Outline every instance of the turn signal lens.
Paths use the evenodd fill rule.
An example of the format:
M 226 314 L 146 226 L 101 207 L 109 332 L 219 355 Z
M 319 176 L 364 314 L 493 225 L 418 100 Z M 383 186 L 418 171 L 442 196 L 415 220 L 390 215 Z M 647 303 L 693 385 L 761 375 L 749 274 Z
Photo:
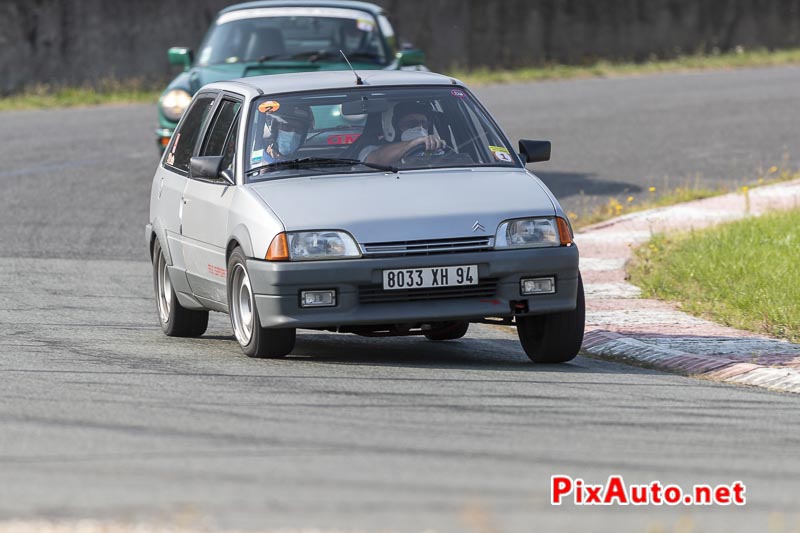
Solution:
M 560 244 L 563 246 L 569 246 L 573 243 L 572 236 L 568 222 L 564 218 L 557 217 L 556 219 L 558 228 L 558 232 L 560 237 Z
M 266 256 L 266 260 L 271 261 L 284 261 L 289 259 L 288 243 L 285 233 L 278 233 L 273 239 L 268 249 Z

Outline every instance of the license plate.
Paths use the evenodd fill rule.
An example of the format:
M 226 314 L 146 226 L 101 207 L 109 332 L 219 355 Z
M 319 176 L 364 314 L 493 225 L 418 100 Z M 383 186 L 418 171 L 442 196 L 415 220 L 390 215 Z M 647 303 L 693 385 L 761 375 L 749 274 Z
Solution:
M 479 282 L 477 265 L 467 265 L 463 266 L 431 267 L 408 269 L 383 270 L 383 290 L 415 289 L 475 285 Z

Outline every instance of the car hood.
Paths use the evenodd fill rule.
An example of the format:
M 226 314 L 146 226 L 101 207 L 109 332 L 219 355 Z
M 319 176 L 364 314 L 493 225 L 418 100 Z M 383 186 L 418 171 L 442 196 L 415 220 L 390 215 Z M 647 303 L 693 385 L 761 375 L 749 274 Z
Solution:
M 469 237 L 480 235 L 493 236 L 499 224 L 508 219 L 535 216 L 555 216 L 555 206 L 544 186 L 538 179 L 524 170 L 490 169 L 440 169 L 433 171 L 408 171 L 397 174 L 349 174 L 279 179 L 249 185 L 269 206 L 280 219 L 287 231 L 337 229 L 348 231 L 361 243 Z M 476 221 L 486 230 L 472 232 Z
M 203 86 L 210 83 L 245 77 L 276 74 L 348 69 L 346 63 L 330 62 L 286 61 L 274 61 L 262 64 L 252 63 L 235 63 L 204 66 L 196 66 L 191 69 L 189 78 L 193 94 Z M 355 63 L 353 67 L 366 70 L 386 68 L 382 65 Z

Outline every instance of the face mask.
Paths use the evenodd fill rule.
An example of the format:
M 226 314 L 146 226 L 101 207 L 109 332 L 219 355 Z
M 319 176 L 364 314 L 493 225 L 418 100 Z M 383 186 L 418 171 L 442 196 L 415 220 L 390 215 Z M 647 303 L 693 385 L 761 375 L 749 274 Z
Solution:
M 408 129 L 402 132 L 401 137 L 401 141 L 410 141 L 419 138 L 428 136 L 427 129 L 422 126 L 418 126 L 413 128 Z
M 297 150 L 301 141 L 301 137 L 300 133 L 296 132 L 279 131 L 277 138 L 277 143 L 278 151 L 282 154 L 290 154 Z

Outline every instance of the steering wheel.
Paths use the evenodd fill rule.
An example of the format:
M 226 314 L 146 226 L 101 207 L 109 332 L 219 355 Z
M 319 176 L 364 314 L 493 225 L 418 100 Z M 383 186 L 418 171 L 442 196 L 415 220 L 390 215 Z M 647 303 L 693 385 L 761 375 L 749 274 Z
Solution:
M 400 163 L 405 163 L 407 159 L 414 158 L 420 159 L 427 158 L 449 156 L 447 155 L 457 154 L 454 149 L 447 145 L 433 152 L 429 151 L 426 151 L 424 145 L 416 145 L 407 150 L 400 158 Z

